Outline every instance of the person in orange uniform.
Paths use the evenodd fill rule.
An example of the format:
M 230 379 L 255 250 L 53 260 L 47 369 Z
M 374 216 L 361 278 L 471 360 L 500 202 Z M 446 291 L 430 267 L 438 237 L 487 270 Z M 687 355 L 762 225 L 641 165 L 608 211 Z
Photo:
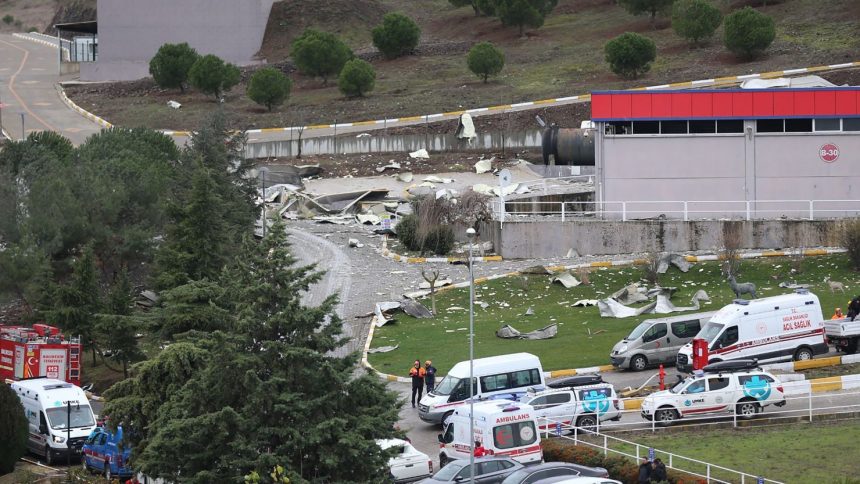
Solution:
M 481 441 L 477 440 L 475 441 L 474 456 L 477 457 L 482 457 L 488 455 L 490 455 L 488 451 L 484 448 Z
M 424 383 L 424 379 L 426 372 L 422 366 L 420 360 L 416 359 L 413 366 L 409 371 L 409 375 L 412 379 L 412 390 L 411 397 L 412 407 L 416 408 L 416 392 L 417 394 L 417 400 L 419 404 L 423 394 Z
M 842 312 L 840 308 L 837 307 L 832 317 L 831 318 L 832 320 L 836 320 L 845 318 L 845 316 Z

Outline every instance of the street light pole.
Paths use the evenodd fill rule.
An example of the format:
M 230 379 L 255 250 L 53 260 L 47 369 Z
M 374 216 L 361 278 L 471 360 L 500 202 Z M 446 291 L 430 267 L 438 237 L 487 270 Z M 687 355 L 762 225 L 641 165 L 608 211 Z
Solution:
M 22 140 L 23 142 L 26 138 L 25 129 L 25 113 L 20 111 L 22 130 Z
M 475 229 L 470 227 L 466 232 L 469 239 L 469 278 L 470 282 L 469 303 L 469 358 L 470 362 L 469 367 L 469 379 L 470 409 L 470 447 L 472 450 L 470 453 L 470 482 L 474 484 L 474 470 L 475 446 L 474 411 L 474 328 L 474 287 L 473 256 L 473 245 L 475 233 Z

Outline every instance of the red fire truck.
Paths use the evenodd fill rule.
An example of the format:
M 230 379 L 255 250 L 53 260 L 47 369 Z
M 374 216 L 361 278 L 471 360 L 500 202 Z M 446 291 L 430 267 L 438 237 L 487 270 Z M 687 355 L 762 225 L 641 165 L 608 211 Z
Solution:
M 32 328 L 19 326 L 0 326 L 0 380 L 11 381 L 43 376 L 62 380 L 80 386 L 81 368 L 81 347 L 80 340 L 76 338 L 66 339 L 56 327 L 43 324 L 34 324 Z

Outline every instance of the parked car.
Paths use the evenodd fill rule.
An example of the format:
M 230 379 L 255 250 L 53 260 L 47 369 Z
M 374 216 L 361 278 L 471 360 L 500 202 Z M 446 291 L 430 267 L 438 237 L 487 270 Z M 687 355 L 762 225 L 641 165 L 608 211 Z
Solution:
M 433 471 L 433 466 L 432 461 L 429 456 L 417 450 L 408 441 L 397 439 L 382 439 L 376 441 L 377 445 L 384 450 L 390 449 L 394 448 L 396 453 L 389 461 L 389 468 L 390 476 L 392 481 L 398 483 L 412 482 L 432 475 Z
M 128 465 L 131 449 L 129 445 L 123 445 L 123 428 L 118 426 L 117 433 L 112 433 L 104 427 L 97 427 L 91 433 L 84 443 L 82 450 L 82 465 L 85 470 L 103 474 L 109 480 L 115 477 L 122 479 L 133 476 L 134 472 Z
M 535 482 L 534 484 L 624 484 L 620 481 L 606 478 L 594 477 L 577 476 L 575 477 L 557 477 L 540 480 Z
M 646 320 L 639 324 L 630 334 L 614 345 L 610 358 L 612 365 L 618 368 L 639 371 L 645 370 L 648 366 L 652 366 L 662 363 L 668 364 L 675 363 L 678 351 L 695 337 L 716 311 L 698 313 Z
M 494 484 L 503 482 L 507 476 L 524 468 L 523 464 L 507 457 L 484 456 L 475 459 L 475 482 L 483 484 Z M 421 481 L 422 484 L 438 484 L 448 482 L 468 482 L 471 477 L 469 459 L 457 459 L 450 462 L 432 477 Z
M 620 402 L 612 384 L 606 383 L 568 388 L 552 389 L 534 393 L 529 393 L 519 401 L 523 404 L 531 405 L 534 409 L 534 414 L 538 419 L 539 429 L 545 429 L 548 425 L 553 428 L 556 423 L 591 428 L 597 425 L 597 421 L 617 420 L 621 419 Z
M 760 369 L 756 360 L 731 360 L 707 365 L 702 371 L 679 382 L 670 389 L 653 393 L 644 398 L 641 407 L 641 416 L 648 421 L 654 419 L 661 425 L 668 425 L 681 418 L 693 415 L 720 414 L 736 412 L 739 418 L 751 418 L 769 405 L 784 406 L 786 402 L 783 389 L 779 381 L 774 375 Z
M 550 462 L 541 464 L 529 466 L 518 470 L 512 473 L 502 481 L 502 484 L 533 484 L 543 480 L 558 477 L 574 477 L 578 476 L 589 477 L 609 478 L 609 473 L 605 468 L 597 467 L 590 467 L 571 463 L 557 462 Z

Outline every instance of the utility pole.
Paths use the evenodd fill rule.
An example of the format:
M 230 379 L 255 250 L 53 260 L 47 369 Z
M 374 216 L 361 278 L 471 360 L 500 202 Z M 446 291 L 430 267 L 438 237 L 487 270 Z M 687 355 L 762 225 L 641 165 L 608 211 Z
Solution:
M 474 380 L 474 299 L 473 245 L 474 239 L 476 233 L 475 229 L 470 227 L 466 232 L 469 239 L 469 275 L 470 279 L 469 308 L 469 368 L 470 422 L 470 441 L 469 445 L 471 450 L 470 455 L 470 483 L 474 484 L 475 480 L 475 441 L 474 418 L 474 391 L 475 387 Z
M 23 141 L 26 139 L 25 126 L 25 114 L 24 112 L 20 112 L 21 120 L 22 132 L 22 136 L 21 140 Z

